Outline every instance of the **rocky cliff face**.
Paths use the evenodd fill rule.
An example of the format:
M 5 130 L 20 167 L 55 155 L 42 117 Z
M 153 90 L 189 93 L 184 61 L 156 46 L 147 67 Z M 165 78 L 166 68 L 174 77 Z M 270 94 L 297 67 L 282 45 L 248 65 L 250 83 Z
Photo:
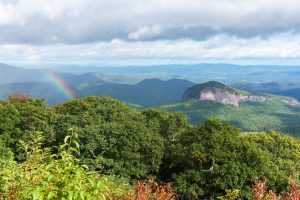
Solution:
M 199 98 L 196 100 L 212 100 L 225 104 L 230 104 L 235 106 L 239 106 L 240 97 L 235 94 L 223 89 L 219 88 L 207 88 L 201 91 L 200 90 Z
M 288 99 L 290 100 L 281 100 L 286 103 L 287 103 L 287 104 L 292 106 L 296 106 L 300 104 L 297 100 L 293 99 Z
M 183 95 L 183 99 L 196 99 L 201 101 L 202 100 L 211 100 L 219 102 L 225 104 L 229 104 L 234 106 L 239 107 L 239 103 L 244 101 L 253 102 L 257 102 L 262 103 L 266 101 L 266 97 L 262 96 L 254 95 L 243 95 L 239 94 L 233 90 L 228 90 L 227 88 L 223 87 L 224 88 L 216 87 L 207 87 L 197 92 L 194 97 L 191 97 L 189 93 L 187 92 Z

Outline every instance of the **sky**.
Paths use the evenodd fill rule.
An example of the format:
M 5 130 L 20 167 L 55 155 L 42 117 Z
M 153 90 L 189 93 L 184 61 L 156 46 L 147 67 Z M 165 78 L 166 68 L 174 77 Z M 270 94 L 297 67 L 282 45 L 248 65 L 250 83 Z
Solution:
M 300 0 L 157 0 L 0 0 L 0 62 L 9 63 L 30 63 L 78 63 L 83 64 L 90 63 L 123 65 L 134 64 L 190 63 L 211 62 L 222 62 L 242 64 L 300 64 Z

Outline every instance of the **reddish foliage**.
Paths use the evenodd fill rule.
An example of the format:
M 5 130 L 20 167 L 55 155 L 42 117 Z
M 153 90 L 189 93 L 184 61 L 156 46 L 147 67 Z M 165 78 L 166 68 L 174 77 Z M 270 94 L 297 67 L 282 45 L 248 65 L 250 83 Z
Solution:
M 257 177 L 253 186 L 252 191 L 254 196 L 256 200 L 300 200 L 299 188 L 300 188 L 298 184 L 294 183 L 291 183 L 291 186 L 289 190 L 286 194 L 287 195 L 276 195 L 276 193 L 272 190 L 268 190 L 267 192 L 267 180 L 265 179 L 262 180 L 264 181 L 260 181 Z
M 147 200 L 151 199 L 160 200 L 175 200 L 175 196 L 174 194 L 170 183 L 166 184 L 167 185 L 160 186 L 152 179 L 148 180 L 150 181 L 139 182 L 135 188 L 135 200 Z
M 12 94 L 8 96 L 7 100 L 3 102 L 3 105 L 6 105 L 10 103 L 15 104 L 19 103 L 20 104 L 26 103 L 28 101 L 29 97 L 25 95 L 19 94 Z
M 299 187 L 299 185 L 295 183 L 293 183 L 290 189 L 287 193 L 285 199 L 288 200 L 300 200 L 300 196 L 298 191 Z
M 2 197 L 3 199 L 12 200 L 17 200 L 17 191 L 15 187 L 10 187 L 8 191 L 8 195 L 7 198 L 3 198 L 3 197 L 0 196 L 0 199 L 2 200 Z

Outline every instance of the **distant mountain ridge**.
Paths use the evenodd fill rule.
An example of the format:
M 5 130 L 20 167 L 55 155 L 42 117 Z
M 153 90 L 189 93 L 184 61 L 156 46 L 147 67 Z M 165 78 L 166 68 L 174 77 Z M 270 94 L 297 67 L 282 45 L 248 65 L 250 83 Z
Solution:
M 49 73 L 64 82 L 69 88 L 73 90 L 76 97 L 83 97 L 92 95 L 101 96 L 109 96 L 118 99 L 136 107 L 158 107 L 164 110 L 171 111 L 181 112 L 187 115 L 191 123 L 196 124 L 212 118 L 217 118 L 235 125 L 246 131 L 258 131 L 274 129 L 289 133 L 300 137 L 300 107 L 299 102 L 294 99 L 289 97 L 266 94 L 263 91 L 271 89 L 273 93 L 291 90 L 297 90 L 297 85 L 285 85 L 269 83 L 262 85 L 239 85 L 239 87 L 232 87 L 216 81 L 210 81 L 206 83 L 196 84 L 190 81 L 182 79 L 177 79 L 163 80 L 155 78 L 146 79 L 133 84 L 129 77 L 125 77 L 119 74 L 109 75 L 97 72 L 93 73 L 75 74 L 56 71 L 52 70 L 24 69 L 0 64 L 0 98 L 5 99 L 10 93 L 19 93 L 37 98 L 44 98 L 50 105 L 54 105 L 64 102 L 69 98 L 60 91 L 62 89 L 55 86 L 49 79 Z M 152 69 L 140 69 L 147 71 Z M 244 86 L 247 90 L 241 90 Z M 290 95 L 298 95 L 294 93 Z
M 157 106 L 163 104 L 174 103 L 180 101 L 182 94 L 186 89 L 195 84 L 189 81 L 178 79 L 173 79 L 164 81 L 159 79 L 146 79 L 136 84 L 117 84 L 113 83 L 101 84 L 90 84 L 85 87 L 81 88 L 78 92 L 79 96 L 82 97 L 91 95 L 104 96 L 108 96 L 130 103 L 138 105 L 147 107 L 152 106 Z
M 107 82 L 101 78 L 102 73 L 93 73 L 75 74 L 63 72 L 47 69 L 26 69 L 18 67 L 11 66 L 3 64 L 0 64 L 0 84 L 18 83 L 31 82 L 51 82 L 50 77 L 52 75 L 53 75 L 62 81 L 63 81 L 71 85 L 77 86 L 83 83 L 97 82 Z
M 44 74 L 43 70 L 37 69 L 25 69 L 17 67 L 7 65 L 3 64 L 0 64 L 0 84 L 18 83 L 25 82 L 32 82 L 37 81 L 35 82 L 44 81 L 46 80 L 45 73 Z
M 125 84 L 121 82 L 127 82 L 127 77 L 123 77 L 118 75 L 107 75 L 99 72 L 93 73 L 75 74 L 45 69 L 26 69 L 0 64 L 0 98 L 5 99 L 10 93 L 19 93 L 37 98 L 44 98 L 51 106 L 66 101 L 67 97 L 63 95 L 59 88 L 54 86 L 58 83 L 54 83 L 50 76 L 52 76 L 67 86 L 70 90 L 74 91 L 75 97 L 83 97 L 92 95 L 103 96 L 108 96 L 139 106 L 146 107 L 177 102 L 181 100 L 181 96 L 185 89 L 195 84 L 187 80 L 173 79 L 165 81 L 158 79 L 146 79 L 135 84 Z
M 22 83 L 16 83 L 4 84 L 0 85 L 0 99 L 6 99 L 9 95 L 14 94 L 20 94 L 32 97 L 34 98 L 45 99 L 49 104 L 54 105 L 62 103 L 68 100 L 68 99 L 57 87 L 52 84 L 48 82 L 26 82 Z
M 299 102 L 300 100 L 300 83 L 296 84 L 296 83 L 268 82 L 258 83 L 250 83 L 246 82 L 244 83 L 238 83 L 231 85 L 234 87 L 244 90 L 252 92 L 256 92 L 273 94 L 277 95 L 288 96 L 296 98 Z
M 153 106 L 157 106 L 161 104 L 170 104 L 180 101 L 185 90 L 195 84 L 193 82 L 180 78 L 188 74 L 197 77 L 203 82 L 213 76 L 217 81 L 227 79 L 229 83 L 238 78 L 249 78 L 240 74 L 248 72 L 249 76 L 261 77 L 257 80 L 264 80 L 262 74 L 257 72 L 265 72 L 265 70 L 273 70 L 272 77 L 278 77 L 275 73 L 280 73 L 286 79 L 285 74 L 297 78 L 297 67 L 286 67 L 287 71 L 283 71 L 283 67 L 275 67 L 253 66 L 249 67 L 243 66 L 223 64 L 176 65 L 137 67 L 113 67 L 99 68 L 99 72 L 89 72 L 81 74 L 76 74 L 46 69 L 26 69 L 0 64 L 0 83 L 2 90 L 0 86 L 0 97 L 4 98 L 10 93 L 15 93 L 20 92 L 35 97 L 44 97 L 46 101 L 52 105 L 66 100 L 55 87 L 51 86 L 50 73 L 74 91 L 76 97 L 83 97 L 88 95 L 109 96 L 126 102 L 144 107 Z M 300 86 L 297 87 L 297 83 L 276 84 L 274 81 L 269 83 L 261 83 L 255 84 L 251 83 L 239 84 L 240 85 L 233 84 L 234 88 L 242 89 L 254 93 L 267 93 L 291 96 L 300 100 Z M 243 94 L 243 98 L 238 97 L 231 93 L 228 86 L 225 91 L 221 89 L 219 84 L 219 89 L 207 90 L 202 93 L 202 97 L 196 97 L 203 99 L 215 99 L 237 106 L 242 100 L 263 101 L 259 96 L 255 97 L 246 97 L 250 94 Z M 143 79 L 144 75 L 147 76 L 159 77 L 161 78 L 149 78 Z M 56 94 L 56 99 L 49 94 Z M 69 71 L 72 71 L 72 66 L 69 66 Z M 164 79 L 160 77 L 162 71 Z M 27 83 L 25 85 L 15 83 Z M 228 79 L 228 77 L 233 77 L 234 79 Z M 100 69 L 105 69 L 100 73 Z M 226 94 L 228 98 L 223 98 Z M 264 78 L 271 77 L 269 75 Z

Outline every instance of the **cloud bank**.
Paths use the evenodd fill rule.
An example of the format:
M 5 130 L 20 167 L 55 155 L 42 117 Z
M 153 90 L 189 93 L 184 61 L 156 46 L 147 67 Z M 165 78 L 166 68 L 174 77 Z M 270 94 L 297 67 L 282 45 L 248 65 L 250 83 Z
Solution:
M 166 58 L 177 59 L 181 58 L 188 59 L 213 58 L 299 58 L 300 0 L 161 0 L 44 0 L 40 1 L 34 0 L 0 0 L 0 55 L 2 60 L 14 58 L 32 60 L 41 59 L 70 59 L 74 58 L 91 59 L 121 59 L 125 58 L 136 59 Z
M 241 59 L 245 58 L 250 59 L 273 59 L 277 58 L 286 59 L 291 59 L 300 58 L 300 42 L 295 42 L 300 40 L 300 35 L 283 34 L 264 39 L 257 37 L 250 39 L 233 38 L 229 36 L 216 36 L 204 41 L 198 41 L 187 39 L 173 41 L 169 40 L 131 42 L 122 40 L 113 40 L 109 42 L 103 42 L 69 45 L 71 44 L 39 45 L 3 45 L 0 49 L 0 54 L 9 60 L 17 59 L 20 60 L 43 61 L 54 61 L 87 60 L 91 61 L 96 60 L 104 61 L 115 60 L 132 60 L 136 59 L 173 60 L 188 59 L 192 60 L 211 59 Z
M 299 32 L 300 19 L 299 15 L 300 11 L 300 0 L 288 0 L 284 1 L 274 0 L 149 0 L 128 0 L 124 1 L 120 0 L 44 0 L 40 1 L 32 0 L 25 0 L 3 1 L 0 1 L 0 27 L 1 43 L 54 43 L 58 42 L 65 43 L 80 43 L 102 41 L 109 41 L 114 39 L 135 40 L 177 39 L 188 38 L 198 40 L 203 40 L 213 35 L 226 33 L 240 37 L 245 37 L 264 36 L 280 32 L 289 31 Z

